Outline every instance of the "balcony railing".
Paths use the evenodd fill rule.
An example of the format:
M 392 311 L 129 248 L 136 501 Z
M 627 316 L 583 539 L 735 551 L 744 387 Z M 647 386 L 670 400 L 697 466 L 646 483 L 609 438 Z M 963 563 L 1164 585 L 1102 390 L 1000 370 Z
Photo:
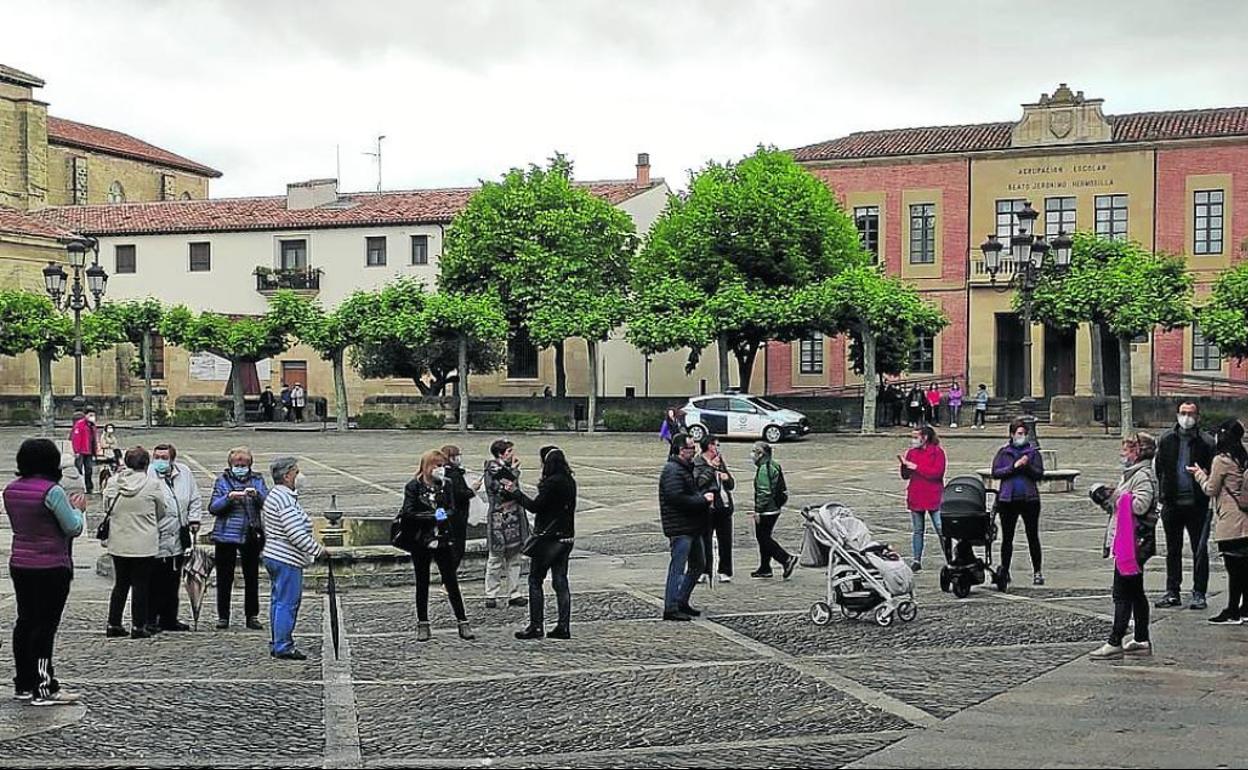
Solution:
M 275 269 L 266 267 L 258 267 L 254 274 L 256 278 L 258 292 L 265 293 L 270 293 L 282 290 L 289 290 L 305 292 L 319 292 L 322 270 L 318 268 Z
M 982 256 L 973 256 L 971 260 L 971 269 L 970 282 L 979 284 L 990 283 L 993 279 L 987 269 L 986 264 Z M 1018 272 L 1018 263 L 1011 257 L 1001 256 L 998 273 L 995 279 L 999 282 L 1007 282 Z

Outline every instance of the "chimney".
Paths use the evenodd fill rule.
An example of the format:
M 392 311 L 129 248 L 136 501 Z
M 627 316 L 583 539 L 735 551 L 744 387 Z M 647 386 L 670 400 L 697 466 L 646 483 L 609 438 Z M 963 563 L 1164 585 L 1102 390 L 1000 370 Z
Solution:
M 636 179 L 635 183 L 637 187 L 650 187 L 650 162 L 648 153 L 638 153 L 636 167 Z
M 287 184 L 287 210 L 306 210 L 338 202 L 338 180 L 333 178 L 312 180 Z

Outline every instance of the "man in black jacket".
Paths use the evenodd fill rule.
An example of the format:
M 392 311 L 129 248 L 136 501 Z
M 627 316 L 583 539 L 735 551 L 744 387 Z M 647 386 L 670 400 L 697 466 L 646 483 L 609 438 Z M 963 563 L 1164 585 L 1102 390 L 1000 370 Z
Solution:
M 1159 484 L 1159 497 L 1162 507 L 1161 515 L 1166 541 L 1166 593 L 1155 605 L 1160 608 L 1181 606 L 1182 559 L 1184 532 L 1189 537 L 1193 554 L 1193 586 L 1190 609 L 1203 610 L 1207 607 L 1206 594 L 1209 574 L 1208 539 L 1209 501 L 1187 467 L 1195 465 L 1209 472 L 1213 456 L 1213 441 L 1197 427 L 1199 408 L 1195 402 L 1185 401 L 1179 405 L 1177 425 L 1159 438 L 1155 469 Z
M 689 621 L 701 613 L 689 605 L 691 594 L 699 575 L 704 572 L 705 557 L 703 551 L 702 536 L 707 527 L 709 506 L 714 497 L 713 493 L 699 494 L 695 481 L 692 463 L 697 447 L 687 434 L 682 432 L 673 437 L 668 460 L 661 474 L 659 489 L 660 512 L 664 535 L 669 538 L 671 553 L 665 596 L 664 620 Z

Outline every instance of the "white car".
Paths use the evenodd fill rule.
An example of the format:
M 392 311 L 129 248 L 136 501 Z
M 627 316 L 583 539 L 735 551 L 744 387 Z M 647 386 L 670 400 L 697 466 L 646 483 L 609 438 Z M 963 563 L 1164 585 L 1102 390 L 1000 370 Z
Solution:
M 777 406 L 761 398 L 744 394 L 715 394 L 691 398 L 684 408 L 684 424 L 693 440 L 700 441 L 704 436 L 760 438 L 770 443 L 778 443 L 784 438 L 792 436 L 801 437 L 812 431 L 808 419 L 799 412 Z

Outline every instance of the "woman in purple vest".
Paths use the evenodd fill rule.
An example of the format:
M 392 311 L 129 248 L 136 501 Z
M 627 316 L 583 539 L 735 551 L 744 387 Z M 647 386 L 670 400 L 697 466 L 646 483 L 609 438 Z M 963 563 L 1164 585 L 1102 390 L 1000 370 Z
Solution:
M 80 494 L 68 495 L 58 483 L 62 477 L 59 451 L 52 441 L 45 439 L 28 439 L 20 446 L 16 459 L 18 477 L 3 490 L 3 500 L 13 533 L 10 570 L 17 606 L 17 617 L 13 634 L 16 697 L 39 707 L 76 703 L 81 697 L 63 690 L 56 678 L 52 660 L 55 638 L 67 599 L 73 574 L 71 541 L 83 532 L 86 498 Z

